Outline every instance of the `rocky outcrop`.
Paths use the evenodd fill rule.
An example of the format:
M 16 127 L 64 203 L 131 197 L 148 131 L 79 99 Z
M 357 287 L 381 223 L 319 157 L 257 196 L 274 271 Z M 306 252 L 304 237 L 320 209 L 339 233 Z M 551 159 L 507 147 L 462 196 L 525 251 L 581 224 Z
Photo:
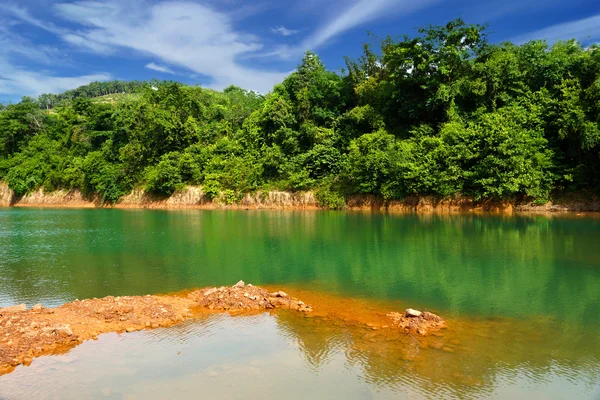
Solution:
M 79 190 L 46 192 L 41 189 L 21 197 L 16 197 L 5 182 L 0 182 L 0 207 L 12 206 L 21 207 L 62 207 L 85 208 L 102 207 L 164 209 L 290 209 L 313 210 L 322 209 L 312 191 L 300 192 L 274 191 L 247 193 L 237 201 L 232 202 L 223 194 L 217 198 L 212 199 L 205 195 L 201 186 L 189 186 L 166 198 L 157 197 L 140 189 L 134 190 L 114 205 L 102 204 L 99 198 L 86 198 Z M 448 198 L 441 198 L 433 196 L 410 196 L 402 200 L 384 200 L 382 196 L 363 194 L 347 196 L 347 210 L 401 213 L 406 212 L 500 212 L 504 213 L 519 212 L 600 212 L 600 196 L 588 193 L 556 194 L 552 200 L 542 205 L 524 201 L 476 201 L 472 198 L 458 194 Z
M 14 192 L 9 188 L 8 184 L 4 182 L 0 182 L 0 207 L 6 207 L 11 205 L 13 200 Z
M 223 195 L 215 199 L 208 198 L 200 186 L 189 186 L 167 198 L 159 198 L 140 190 L 135 190 L 116 204 L 114 208 L 139 208 L 162 209 L 183 209 L 187 208 L 198 209 L 218 209 L 222 208 L 235 209 L 319 209 L 317 200 L 312 192 L 303 192 L 295 193 L 279 191 L 259 192 L 245 194 L 240 201 L 229 204 Z
M 231 287 L 210 288 L 193 292 L 187 296 L 199 306 L 213 310 L 231 311 L 236 310 L 252 310 L 284 308 L 305 312 L 312 312 L 312 308 L 300 300 L 296 299 L 281 291 L 270 293 L 266 290 L 241 281 Z
M 392 327 L 400 329 L 407 333 L 416 334 L 423 336 L 427 335 L 435 331 L 446 328 L 446 323 L 442 318 L 435 314 L 425 311 L 423 312 L 409 308 L 403 313 L 394 312 L 386 314 L 392 321 Z
M 501 213 L 524 212 L 600 212 L 600 196 L 588 193 L 573 193 L 571 194 L 556 194 L 553 199 L 544 204 L 536 204 L 530 201 L 501 201 L 485 200 L 477 201 L 470 197 L 458 194 L 448 198 L 442 198 L 434 196 L 409 196 L 402 200 L 395 200 L 385 201 L 381 196 L 371 195 L 348 195 L 347 204 L 349 210 L 400 212 L 437 212 L 441 213 L 456 212 L 490 212 Z
M 246 194 L 241 202 L 241 207 L 256 208 L 263 208 L 284 209 L 288 208 L 293 209 L 319 209 L 320 207 L 316 198 L 313 192 L 299 192 L 295 193 L 282 191 L 271 191 L 267 192 L 257 192 L 253 194 Z
M 183 190 L 175 192 L 173 195 L 167 198 L 160 198 L 139 189 L 133 190 L 132 193 L 122 198 L 115 206 L 117 208 L 137 208 L 166 209 L 189 208 L 218 208 L 216 203 L 213 207 L 213 202 L 204 194 L 201 187 L 189 186 Z
M 369 195 L 352 195 L 348 197 L 348 209 L 353 210 L 385 211 L 390 212 L 469 212 L 473 211 L 494 212 L 511 212 L 515 210 L 515 202 L 485 201 L 476 202 L 473 198 L 460 195 L 456 195 L 450 198 L 440 198 L 433 196 L 409 196 L 402 200 L 395 200 L 385 201 L 381 196 Z
M 11 205 L 22 207 L 41 207 L 92 208 L 99 204 L 97 200 L 85 198 L 79 190 L 72 190 L 68 191 L 64 190 L 59 190 L 50 192 L 46 192 L 41 188 L 35 191 L 20 197 L 14 197 Z

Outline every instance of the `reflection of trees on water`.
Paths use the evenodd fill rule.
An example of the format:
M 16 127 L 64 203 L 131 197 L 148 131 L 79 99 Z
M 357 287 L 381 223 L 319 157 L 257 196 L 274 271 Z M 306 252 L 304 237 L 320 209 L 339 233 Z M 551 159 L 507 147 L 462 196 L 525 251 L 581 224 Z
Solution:
M 370 384 L 395 390 L 406 388 L 420 390 L 425 395 L 434 393 L 441 398 L 445 394 L 462 398 L 491 396 L 502 382 L 514 382 L 520 377 L 525 376 L 529 382 L 543 384 L 552 373 L 593 389 L 600 371 L 600 337 L 590 330 L 576 328 L 574 332 L 564 333 L 571 329 L 568 324 L 540 318 L 534 318 L 527 321 L 515 319 L 465 320 L 451 321 L 452 328 L 439 336 L 419 337 L 347 324 L 322 318 L 303 318 L 291 313 L 278 313 L 277 320 L 281 331 L 298 342 L 309 364 L 317 369 L 337 354 L 344 354 L 349 365 L 362 368 L 364 380 Z
M 168 292 L 188 288 L 235 283 L 240 279 L 257 284 L 291 284 L 310 286 L 318 281 L 325 291 L 386 299 L 401 299 L 417 307 L 432 308 L 445 314 L 499 316 L 560 315 L 573 323 L 598 324 L 596 316 L 600 314 L 600 255 L 600 219 L 549 218 L 541 216 L 415 215 L 392 216 L 341 212 L 236 211 L 21 210 L 0 215 L 1 290 L 13 299 L 54 298 L 57 302 L 76 298 Z
M 278 327 L 283 337 L 296 343 L 304 356 L 311 369 L 317 370 L 320 366 L 328 361 L 332 353 L 343 350 L 347 345 L 349 338 L 342 329 L 336 329 L 337 327 L 332 324 L 326 324 L 319 318 L 299 318 L 295 312 L 279 311 L 277 315 Z

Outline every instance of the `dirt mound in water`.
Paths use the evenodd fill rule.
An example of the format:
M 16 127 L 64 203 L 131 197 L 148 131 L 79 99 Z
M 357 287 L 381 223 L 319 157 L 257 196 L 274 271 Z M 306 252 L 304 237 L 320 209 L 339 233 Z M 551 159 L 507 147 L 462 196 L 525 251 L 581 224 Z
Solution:
M 435 314 L 425 311 L 422 312 L 417 310 L 407 309 L 405 313 L 392 312 L 386 315 L 392 319 L 392 327 L 396 327 L 402 329 L 404 332 L 413 334 L 426 335 L 431 332 L 446 328 L 446 323 L 442 318 Z
M 131 332 L 146 329 L 170 326 L 194 317 L 193 310 L 202 309 L 221 311 L 252 310 L 284 308 L 307 312 L 313 311 L 311 307 L 281 291 L 270 294 L 267 290 L 240 282 L 232 287 L 208 288 L 194 291 L 185 296 L 178 295 L 160 296 L 128 296 L 116 297 L 110 296 L 99 299 L 76 300 L 56 308 L 47 308 L 37 305 L 28 310 L 25 304 L 0 309 L 0 375 L 12 371 L 17 365 L 30 363 L 34 357 L 45 354 L 55 354 L 66 350 L 86 340 L 96 339 L 99 334 L 110 332 Z
M 297 310 L 303 312 L 311 312 L 312 308 L 300 300 L 296 299 L 281 291 L 270 293 L 266 290 L 241 281 L 231 287 L 210 288 L 196 291 L 189 294 L 188 298 L 196 302 L 198 306 L 214 310 L 232 311 L 235 310 L 253 310 L 283 308 Z
M 240 313 L 257 310 L 291 309 L 304 313 L 313 312 L 312 307 L 282 291 L 271 291 L 241 281 L 232 287 L 208 288 L 193 291 L 184 295 L 140 296 L 105 297 L 100 299 L 76 300 L 56 308 L 45 308 L 38 304 L 29 309 L 24 304 L 0 309 L 0 375 L 10 372 L 18 365 L 31 363 L 33 358 L 41 355 L 61 353 L 86 340 L 96 339 L 99 334 L 110 332 L 128 332 L 170 326 L 194 317 L 203 312 L 229 312 Z M 406 333 L 424 335 L 445 327 L 445 322 L 435 314 L 408 309 L 405 313 L 378 314 L 381 319 L 381 326 L 365 324 L 374 329 L 392 329 L 399 328 Z M 313 297 L 313 303 L 318 304 L 323 308 L 317 314 L 337 306 L 328 304 L 327 300 Z M 352 305 L 346 310 L 351 321 L 361 312 Z
M 30 364 L 33 358 L 40 355 L 60 353 L 86 340 L 96 339 L 99 334 L 109 332 L 130 332 L 147 328 L 156 328 L 160 326 L 169 326 L 192 317 L 190 309 L 193 305 L 191 301 L 173 296 L 152 296 L 114 297 L 110 296 L 103 299 L 77 300 L 57 308 L 45 308 L 38 304 L 28 310 L 25 304 L 0 309 L 0 375 L 10 371 L 19 364 Z

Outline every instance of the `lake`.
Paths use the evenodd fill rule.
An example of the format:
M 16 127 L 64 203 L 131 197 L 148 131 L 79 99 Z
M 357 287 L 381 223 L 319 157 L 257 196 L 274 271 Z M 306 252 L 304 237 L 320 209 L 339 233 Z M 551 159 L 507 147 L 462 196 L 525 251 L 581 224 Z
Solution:
M 0 208 L 0 306 L 22 303 L 55 306 L 78 298 L 165 293 L 207 286 L 231 285 L 241 279 L 256 285 L 267 285 L 312 296 L 330 296 L 331 302 L 392 311 L 409 307 L 432 310 L 447 319 L 450 327 L 442 336 L 423 339 L 407 336 L 392 340 L 363 326 L 351 326 L 289 312 L 240 317 L 212 315 L 169 328 L 119 335 L 110 333 L 61 355 L 43 357 L 0 378 L 0 398 L 190 398 L 208 394 L 220 398 L 481 398 L 600 399 L 600 217 L 565 215 L 531 215 L 509 216 L 462 214 L 440 215 L 418 214 L 393 215 L 343 212 L 250 211 L 71 210 Z

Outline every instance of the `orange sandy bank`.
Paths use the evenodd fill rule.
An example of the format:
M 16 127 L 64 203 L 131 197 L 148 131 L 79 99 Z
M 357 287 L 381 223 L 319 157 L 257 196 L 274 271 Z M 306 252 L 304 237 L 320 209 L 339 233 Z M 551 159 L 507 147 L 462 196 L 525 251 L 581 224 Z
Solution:
M 127 332 L 171 326 L 208 312 L 227 312 L 236 314 L 284 308 L 305 313 L 313 313 L 313 307 L 281 291 L 270 291 L 241 281 L 231 287 L 207 288 L 173 295 L 106 297 L 101 299 L 77 300 L 57 308 L 47 308 L 37 305 L 29 309 L 24 305 L 0 309 L 0 375 L 11 371 L 20 364 L 29 365 L 36 356 L 64 352 L 84 341 L 97 338 L 99 334 L 111 332 Z M 379 320 L 374 324 L 366 324 L 372 329 L 392 329 L 398 331 L 423 335 L 444 328 L 446 323 L 440 318 L 431 313 L 408 310 L 405 314 L 379 314 Z M 363 317 L 361 312 L 356 310 L 345 317 L 342 310 L 342 319 L 350 320 Z M 329 314 L 334 311 L 324 304 L 322 313 Z

